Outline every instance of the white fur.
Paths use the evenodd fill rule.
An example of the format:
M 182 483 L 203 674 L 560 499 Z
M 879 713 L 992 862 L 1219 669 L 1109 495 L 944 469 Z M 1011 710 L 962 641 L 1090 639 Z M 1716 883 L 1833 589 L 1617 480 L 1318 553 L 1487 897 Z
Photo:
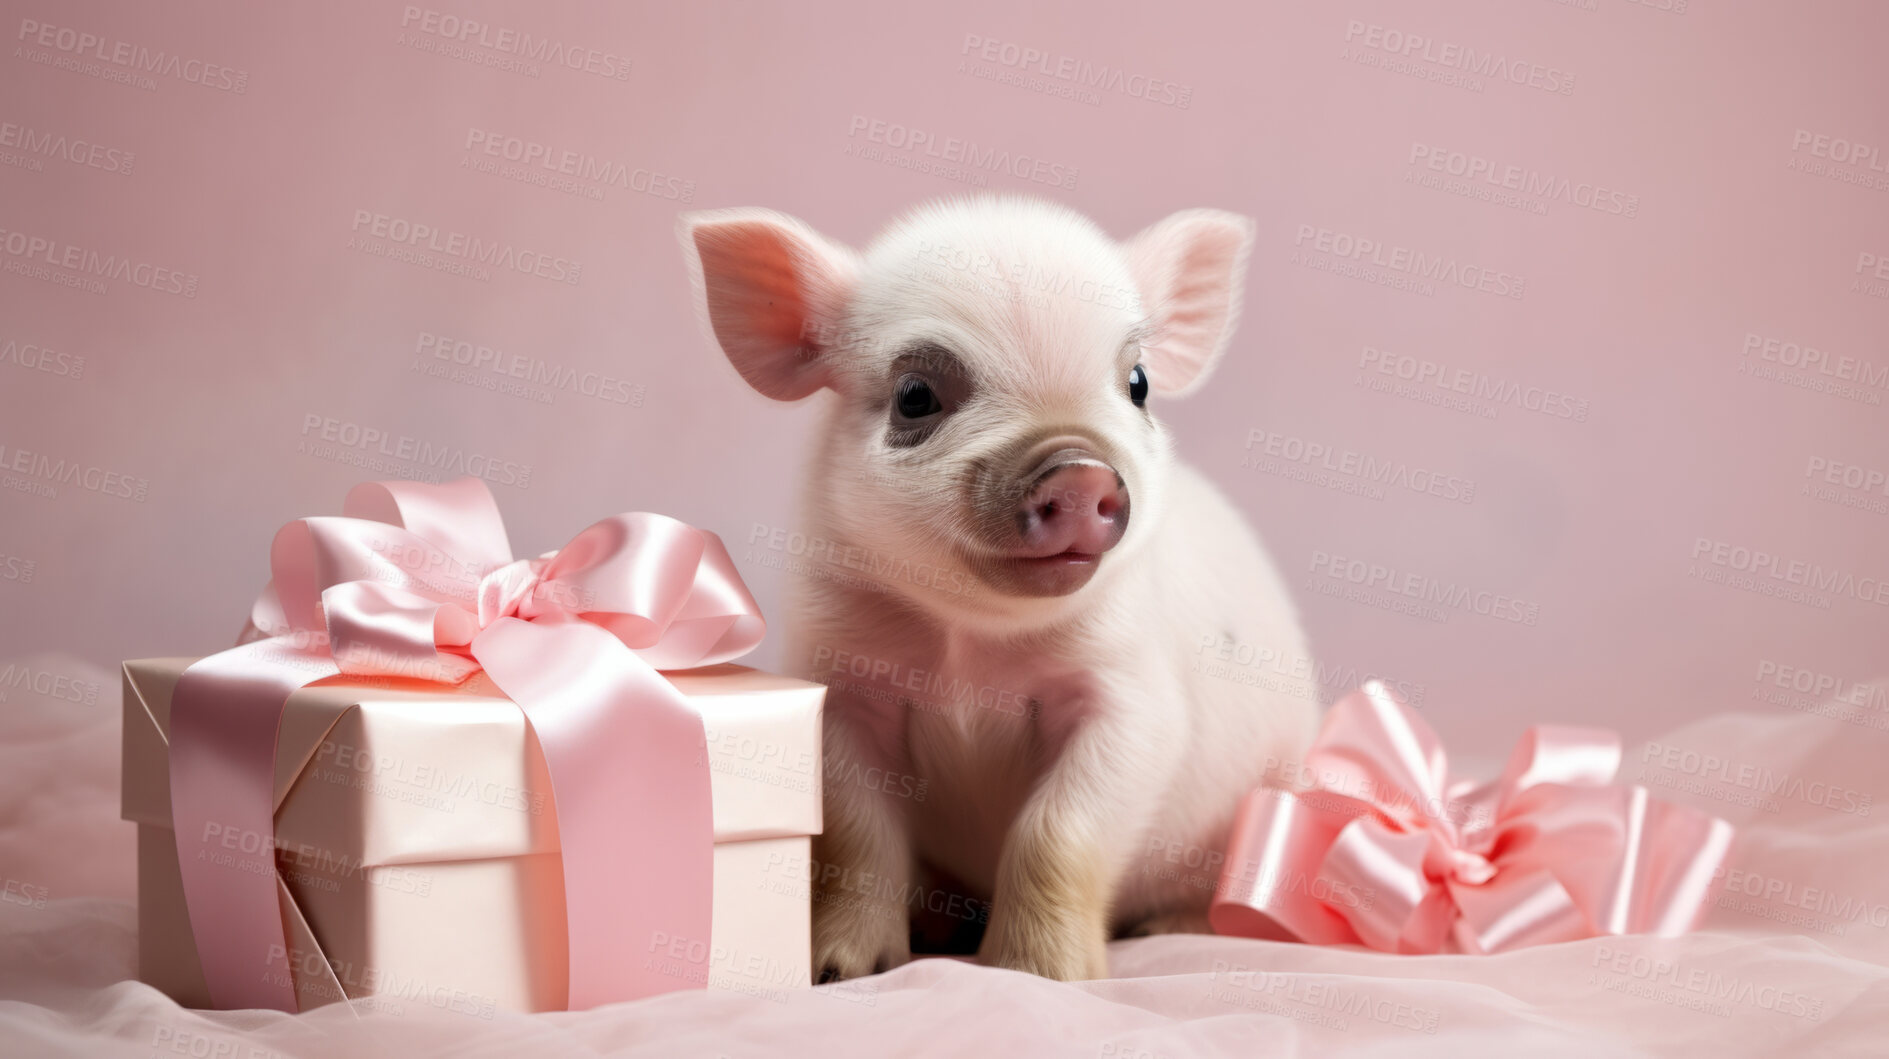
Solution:
M 921 862 L 992 898 L 981 954 L 989 962 L 1066 979 L 1104 975 L 1110 930 L 1198 925 L 1234 809 L 1271 759 L 1291 759 L 1312 737 L 1316 704 L 1202 672 L 1222 639 L 1304 659 L 1305 642 L 1284 583 L 1237 511 L 1200 475 L 1176 460 L 1160 416 L 1167 398 L 1202 384 L 1236 320 L 1251 223 L 1219 211 L 1183 211 L 1121 245 L 1066 208 L 1020 197 L 930 203 L 907 215 L 859 256 L 781 215 L 751 209 L 685 216 L 680 234 L 695 277 L 709 327 L 756 387 L 783 397 L 820 388 L 822 424 L 804 488 L 805 533 L 849 550 L 835 577 L 798 578 L 787 627 L 789 663 L 811 678 L 828 680 L 826 832 L 818 841 L 815 965 L 851 977 L 908 960 L 906 903 Z M 1068 426 L 1109 443 L 1133 504 L 1126 533 L 1085 586 L 1063 597 L 1012 597 L 981 583 L 963 555 L 979 546 L 965 484 L 982 461 L 1047 428 Z M 977 382 L 976 396 L 919 446 L 896 448 L 884 439 L 892 352 L 925 340 L 957 353 Z M 910 692 L 913 706 L 830 668 L 843 652 L 914 680 L 998 692 L 1008 707 Z M 1124 379 L 1139 359 L 1156 385 L 1147 417 L 1127 399 Z M 926 786 L 923 800 L 858 782 L 861 775 L 917 777 Z M 759 244 L 781 265 L 757 276 L 724 274 Z M 790 330 L 772 311 L 802 314 L 799 341 L 767 341 Z

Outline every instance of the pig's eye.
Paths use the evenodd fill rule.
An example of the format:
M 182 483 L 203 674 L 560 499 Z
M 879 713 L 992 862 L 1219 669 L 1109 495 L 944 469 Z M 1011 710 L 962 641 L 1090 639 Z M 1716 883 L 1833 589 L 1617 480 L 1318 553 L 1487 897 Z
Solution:
M 1131 370 L 1128 376 L 1128 393 L 1133 403 L 1138 407 L 1144 406 L 1149 392 L 1148 382 L 1142 366 L 1138 363 Z
M 895 392 L 895 407 L 898 414 L 905 419 L 918 420 L 942 411 L 942 406 L 931 386 L 924 377 L 915 373 L 908 373 L 899 378 Z

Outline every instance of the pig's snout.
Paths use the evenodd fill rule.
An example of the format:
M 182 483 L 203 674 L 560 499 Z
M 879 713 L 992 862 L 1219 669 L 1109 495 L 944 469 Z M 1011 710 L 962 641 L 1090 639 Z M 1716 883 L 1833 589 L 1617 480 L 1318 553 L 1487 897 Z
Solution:
M 1130 506 L 1127 488 L 1115 470 L 1089 453 L 1071 449 L 1054 454 L 1042 464 L 1015 517 L 1020 536 L 1020 557 L 1045 558 L 1062 555 L 1095 556 L 1107 551 L 1121 540 L 1128 522 Z
M 1079 590 L 1094 576 L 1106 553 L 1122 541 L 1128 525 L 1131 498 L 1126 482 L 1099 445 L 1079 435 L 1063 434 L 1017 442 L 981 467 L 971 498 L 983 545 L 966 555 L 982 580 L 1001 593 L 1024 596 L 1064 596 Z

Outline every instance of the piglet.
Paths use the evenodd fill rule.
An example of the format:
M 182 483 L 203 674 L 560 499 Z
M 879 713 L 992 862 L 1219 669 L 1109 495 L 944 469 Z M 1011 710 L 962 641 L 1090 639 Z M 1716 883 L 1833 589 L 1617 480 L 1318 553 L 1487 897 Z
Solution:
M 766 397 L 791 402 L 818 395 L 820 421 L 805 482 L 785 649 L 788 666 L 827 685 L 825 819 L 814 866 L 814 967 L 825 978 L 861 976 L 909 961 L 914 910 L 986 920 L 977 953 L 984 962 L 1068 981 L 1107 975 L 1107 941 L 1116 934 L 1202 929 L 1233 811 L 1272 763 L 1295 760 L 1317 725 L 1316 700 L 1212 665 L 1215 644 L 1305 663 L 1305 641 L 1283 579 L 1239 513 L 1204 476 L 1179 461 L 1157 410 L 1199 388 L 1226 347 L 1238 315 L 1253 226 L 1246 218 L 1209 208 L 1179 211 L 1121 243 L 1069 208 L 1018 196 L 928 202 L 908 213 L 859 254 L 783 214 L 756 208 L 687 213 L 678 227 L 704 326 L 744 380 Z M 948 901 L 927 880 L 951 880 Z

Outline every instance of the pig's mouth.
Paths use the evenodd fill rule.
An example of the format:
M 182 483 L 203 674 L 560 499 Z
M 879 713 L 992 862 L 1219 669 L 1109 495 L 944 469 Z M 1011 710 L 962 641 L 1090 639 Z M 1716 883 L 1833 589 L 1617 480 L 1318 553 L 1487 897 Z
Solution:
M 982 557 L 973 563 L 980 576 L 1000 592 L 1021 596 L 1047 597 L 1068 595 L 1082 588 L 1097 572 L 1102 554 L 1069 548 L 1053 554 L 1041 555 L 1018 553 Z
M 1026 555 L 1012 557 L 1018 561 L 1032 563 L 1040 563 L 1060 561 L 1075 561 L 1092 562 L 1100 558 L 1100 553 L 1085 552 L 1074 549 L 1067 549 L 1061 552 L 1051 555 L 1037 556 Z

